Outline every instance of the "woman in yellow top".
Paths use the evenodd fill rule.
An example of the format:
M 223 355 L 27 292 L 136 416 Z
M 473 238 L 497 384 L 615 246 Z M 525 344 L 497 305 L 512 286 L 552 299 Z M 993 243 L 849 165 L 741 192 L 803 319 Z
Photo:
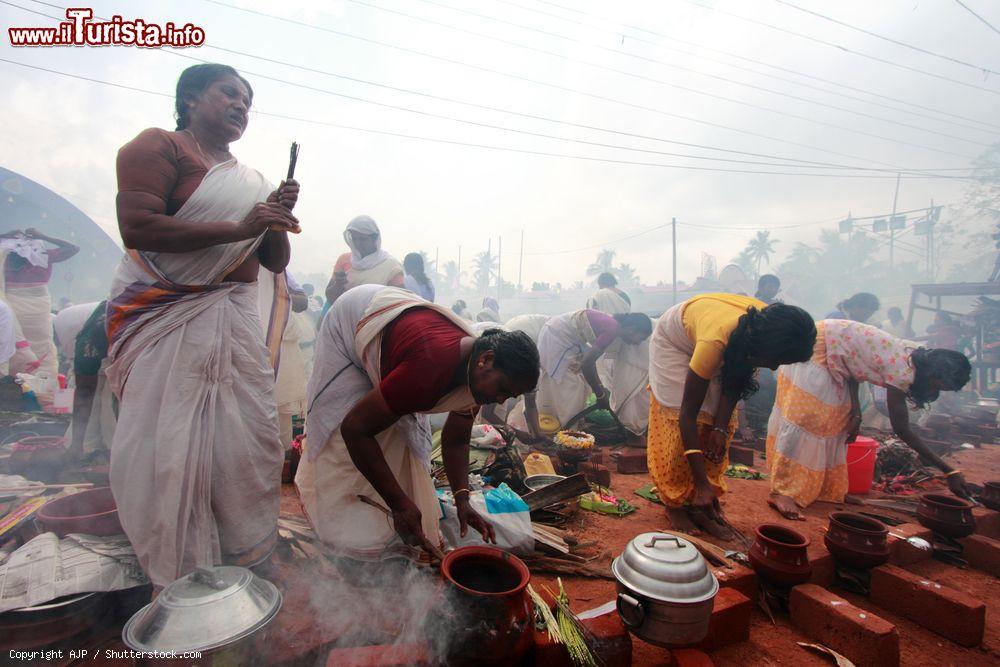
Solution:
M 752 394 L 757 388 L 755 373 L 757 367 L 776 369 L 779 365 L 809 360 L 817 336 L 813 318 L 801 308 L 778 303 L 769 306 L 754 298 L 730 294 L 703 294 L 670 308 L 660 319 L 650 341 L 650 383 L 652 392 L 648 440 L 648 466 L 674 528 L 687 532 L 703 529 L 725 540 L 731 535 L 724 523 L 717 495 L 727 490 L 723 476 L 728 464 L 728 447 L 735 425 L 734 409 L 738 401 Z

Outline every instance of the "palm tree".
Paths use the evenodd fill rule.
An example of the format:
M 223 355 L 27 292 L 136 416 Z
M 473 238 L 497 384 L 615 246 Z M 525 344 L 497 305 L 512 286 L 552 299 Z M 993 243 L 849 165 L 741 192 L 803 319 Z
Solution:
M 457 288 L 460 286 L 461 278 L 465 273 L 459 271 L 459 267 L 456 261 L 452 260 L 447 262 L 443 266 L 443 276 L 444 284 L 452 288 Z
M 755 276 L 759 277 L 762 261 L 769 265 L 770 257 L 775 251 L 774 245 L 779 242 L 770 238 L 770 231 L 758 231 L 755 237 L 749 241 L 746 248 L 753 260 L 755 271 Z
M 634 286 L 639 284 L 640 280 L 634 267 L 626 263 L 622 263 L 616 270 L 618 278 L 623 286 Z
M 616 271 L 613 265 L 616 251 L 611 249 L 605 249 L 600 251 L 595 262 L 589 265 L 585 273 L 589 277 L 597 276 L 607 272 L 614 274 Z
M 739 267 L 748 278 L 755 279 L 756 277 L 754 273 L 755 265 L 754 259 L 749 246 L 742 250 L 738 256 L 731 261 L 731 263 Z
M 492 255 L 490 251 L 485 251 L 478 254 L 474 259 L 474 264 L 475 268 L 473 276 L 477 289 L 484 292 L 488 289 L 496 272 L 498 264 L 496 257 Z

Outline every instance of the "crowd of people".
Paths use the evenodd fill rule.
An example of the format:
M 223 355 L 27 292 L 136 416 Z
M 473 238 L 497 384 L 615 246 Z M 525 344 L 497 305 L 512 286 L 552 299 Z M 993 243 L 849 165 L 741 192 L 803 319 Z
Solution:
M 952 345 L 948 321 L 936 322 L 927 349 L 916 343 L 896 307 L 881 328 L 865 324 L 881 307 L 874 294 L 854 294 L 818 323 L 802 308 L 782 303 L 777 276 L 761 276 L 756 295 L 702 294 L 674 306 L 655 320 L 638 311 L 610 272 L 597 277 L 597 290 L 581 309 L 555 316 L 520 314 L 503 321 L 499 302 L 487 296 L 474 316 L 464 300 L 443 308 L 419 252 L 399 262 L 382 247 L 381 229 L 369 215 L 357 215 L 343 231 L 347 251 L 336 259 L 323 299 L 289 273 L 289 234 L 308 233 L 294 214 L 300 187 L 293 179 L 274 185 L 229 152 L 246 130 L 254 91 L 248 81 L 227 65 L 202 64 L 185 70 L 176 85 L 176 130 L 146 129 L 122 147 L 117 157 L 119 227 L 126 252 L 115 273 L 107 300 L 62 311 L 57 327 L 76 376 L 72 449 L 85 452 L 88 437 L 107 443 L 112 488 L 123 527 L 152 582 L 160 588 L 196 567 L 223 562 L 251 566 L 265 562 L 276 543 L 282 465 L 295 416 L 305 417 L 306 441 L 296 483 L 306 514 L 322 540 L 343 557 L 362 561 L 439 556 L 438 500 L 430 473 L 431 431 L 428 414 L 447 413 L 441 436 L 444 466 L 463 534 L 471 527 L 490 542 L 493 528 L 471 507 L 468 468 L 470 432 L 477 419 L 510 425 L 527 445 L 571 424 L 588 403 L 613 411 L 633 436 L 646 439 L 650 472 L 674 528 L 728 536 L 719 496 L 726 491 L 727 449 L 738 423 L 739 408 L 769 376 L 776 387 L 767 438 L 773 507 L 790 519 L 815 500 L 843 501 L 846 492 L 846 446 L 860 430 L 859 385 L 885 387 L 892 428 L 907 444 L 944 472 L 954 493 L 967 496 L 961 473 L 933 454 L 909 426 L 908 405 L 925 406 L 943 391 L 959 391 L 970 379 L 970 361 Z M 53 264 L 73 257 L 75 246 L 28 229 L 0 235 L 0 252 L 5 253 L 0 350 L 9 373 L 55 367 L 50 298 L 45 286 Z

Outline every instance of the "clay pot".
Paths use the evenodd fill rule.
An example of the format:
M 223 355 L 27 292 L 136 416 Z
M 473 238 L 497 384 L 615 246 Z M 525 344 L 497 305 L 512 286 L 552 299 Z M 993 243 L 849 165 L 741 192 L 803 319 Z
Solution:
M 975 522 L 972 513 L 973 504 L 958 497 L 944 494 L 928 493 L 922 495 L 917 511 L 917 517 L 920 524 L 943 536 L 955 539 L 971 535 L 975 529 Z
M 862 570 L 873 568 L 888 561 L 890 553 L 887 541 L 888 527 L 879 521 L 859 514 L 848 512 L 836 512 L 831 514 L 827 533 L 823 539 L 826 547 L 838 562 L 851 568 Z
M 64 537 L 72 532 L 98 536 L 118 535 L 124 532 L 119 519 L 117 507 L 110 488 L 105 487 L 83 491 L 62 497 L 47 503 L 37 512 L 36 521 L 47 531 L 55 532 L 59 537 Z
M 983 486 L 983 491 L 979 497 L 979 501 L 988 508 L 995 511 L 1000 511 L 1000 482 L 986 482 Z
M 449 647 L 448 665 L 502 665 L 519 664 L 533 645 L 532 606 L 525 592 L 531 575 L 525 563 L 515 556 L 494 547 L 478 546 L 467 546 L 450 551 L 441 562 L 441 574 L 450 590 L 448 594 L 459 622 Z
M 755 572 L 767 582 L 780 588 L 788 588 L 809 581 L 812 571 L 807 554 L 807 548 L 810 543 L 809 538 L 794 530 L 778 524 L 761 524 L 756 531 L 756 537 L 748 554 L 751 565 Z

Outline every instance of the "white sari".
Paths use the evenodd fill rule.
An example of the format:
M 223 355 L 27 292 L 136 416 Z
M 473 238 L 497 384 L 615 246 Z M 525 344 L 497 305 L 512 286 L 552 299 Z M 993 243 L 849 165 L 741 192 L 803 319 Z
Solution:
M 389 519 L 377 509 L 358 501 L 361 494 L 381 502 L 380 496 L 353 463 L 339 428 L 350 409 L 381 382 L 381 346 L 383 330 L 406 310 L 417 307 L 434 309 L 472 336 L 470 325 L 447 309 L 428 302 L 404 289 L 366 284 L 344 293 L 335 303 L 323 321 L 317 340 L 314 369 L 308 385 L 307 445 L 295 479 L 307 516 L 322 540 L 342 556 L 373 562 L 393 557 L 422 558 L 423 552 L 402 543 Z M 440 508 L 430 472 L 431 431 L 425 414 L 405 415 L 376 438 L 387 464 L 402 488 L 421 511 L 423 532 L 431 542 L 440 542 Z M 467 385 L 447 393 L 429 413 L 471 410 L 476 404 Z
M 273 378 L 279 340 L 263 344 L 257 308 L 257 284 L 222 281 L 255 250 L 263 237 L 184 253 L 129 252 L 120 264 L 113 282 L 108 317 L 109 345 L 107 378 L 121 405 L 111 453 L 110 478 L 122 525 L 151 581 L 164 586 L 196 567 L 225 563 L 251 564 L 267 557 L 275 544 L 283 453 L 278 434 Z M 264 201 L 273 188 L 259 173 L 232 160 L 213 167 L 175 216 L 190 221 L 241 220 L 257 202 Z M 284 314 L 276 311 L 274 330 L 281 332 Z

